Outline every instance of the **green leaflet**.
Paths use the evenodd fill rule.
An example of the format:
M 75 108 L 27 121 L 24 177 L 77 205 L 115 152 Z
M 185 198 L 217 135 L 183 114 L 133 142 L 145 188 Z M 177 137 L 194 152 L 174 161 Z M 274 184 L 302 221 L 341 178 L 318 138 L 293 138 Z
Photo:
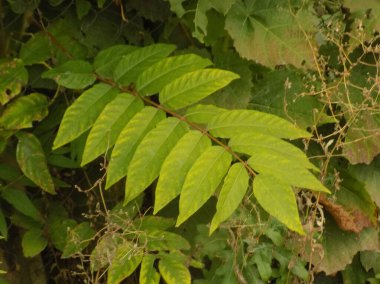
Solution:
M 23 173 L 31 180 L 45 191 L 52 194 L 55 194 L 54 184 L 48 168 L 47 166 L 45 154 L 39 141 L 33 134 L 21 132 L 17 134 L 18 142 L 16 152 L 16 158 L 19 165 Z
M 54 141 L 53 150 L 58 148 L 80 136 L 83 133 L 91 127 L 107 103 L 108 103 L 114 99 L 118 92 L 117 90 L 108 85 L 102 83 L 96 85 L 82 93 L 80 97 L 66 110 L 60 125 L 57 136 Z
M 136 250 L 131 243 L 125 243 L 122 245 L 118 246 L 115 256 L 112 260 L 111 264 L 108 270 L 108 277 L 107 284 L 118 284 L 127 277 L 131 275 L 136 269 L 141 262 L 143 257 L 142 252 Z
M 122 129 L 134 115 L 144 107 L 144 106 L 141 100 L 127 93 L 123 93 L 119 95 L 105 107 L 95 122 L 87 138 L 81 164 L 83 166 L 105 152 L 113 146 Z
M 22 86 L 26 85 L 28 81 L 28 72 L 25 68 L 21 59 L 14 59 L 12 60 L 0 61 L 0 104 L 4 105 L 13 98 L 17 96 L 21 91 Z
M 299 218 L 297 202 L 292 188 L 281 180 L 269 174 L 258 174 L 253 181 L 253 191 L 256 198 L 260 205 L 271 215 L 275 217 L 290 229 L 304 236 L 304 232 Z
M 23 235 L 21 244 L 24 256 L 27 257 L 33 257 L 37 255 L 43 250 L 44 250 L 48 243 L 47 239 L 43 236 L 43 232 L 42 229 L 35 228 L 37 229 L 33 229 L 29 230 Z
M 8 228 L 6 220 L 3 212 L 1 208 L 0 209 L 0 237 L 4 238 L 6 241 L 8 237 Z
M 32 37 L 21 47 L 19 56 L 23 61 L 25 65 L 30 65 L 42 62 L 48 59 L 51 55 L 50 43 L 49 39 L 46 34 L 41 32 L 42 33 L 37 33 Z
M 91 226 L 89 222 L 82 222 L 73 228 L 68 231 L 68 233 L 65 246 L 63 250 L 61 258 L 68 258 L 72 256 L 77 253 L 81 252 L 83 249 L 87 247 L 93 237 L 95 236 L 96 232 Z
M 47 71 L 42 74 L 41 77 L 55 80 L 57 84 L 61 85 L 67 88 L 74 89 L 83 89 L 88 86 L 95 82 L 96 78 L 95 74 L 93 74 L 92 65 L 86 61 L 80 60 L 70 60 L 60 65 L 53 69 Z
M 160 275 L 156 270 L 154 267 L 154 263 L 156 259 L 157 258 L 153 255 L 147 254 L 143 257 L 141 264 L 140 274 L 139 277 L 139 283 L 142 284 L 159 284 L 160 280 Z
M 178 226 L 188 219 L 192 215 L 209 199 L 216 189 L 226 173 L 227 172 L 231 162 L 231 155 L 223 148 L 219 146 L 212 146 L 207 149 L 195 162 L 188 173 L 185 180 L 181 194 L 179 204 L 179 214 L 176 225 Z
M 121 132 L 116 142 L 113 150 L 108 168 L 108 171 L 106 183 L 106 188 L 108 188 L 125 176 L 127 173 L 129 165 L 137 147 L 148 132 L 156 126 L 158 122 L 159 122 L 165 118 L 165 113 L 152 107 L 146 107 L 134 116 L 124 128 Z
M 24 191 L 17 189 L 7 187 L 1 190 L 1 197 L 14 207 L 16 209 L 20 212 L 29 217 L 37 221 L 43 221 L 43 219 L 40 213 Z
M 140 48 L 122 57 L 114 71 L 114 79 L 120 84 L 126 86 L 135 81 L 143 71 L 155 63 L 169 55 L 169 54 L 175 50 L 175 46 L 167 44 L 156 44 Z
M 217 206 L 217 211 L 214 216 L 211 223 L 210 230 L 210 234 L 212 234 L 221 222 L 225 221 L 235 210 L 239 205 L 245 194 L 248 188 L 249 176 L 245 167 L 240 163 L 235 163 L 230 169 L 227 175 L 224 180 L 223 186 L 219 195 Z
M 137 49 L 138 47 L 127 45 L 116 45 L 103 50 L 98 53 L 94 60 L 94 68 L 96 73 L 101 76 L 107 78 L 112 78 L 114 69 L 120 61 L 122 57 Z
M 303 130 L 297 128 L 289 122 L 283 119 L 273 115 L 252 110 L 233 110 L 224 112 L 217 116 L 208 124 L 208 128 L 211 134 L 218 137 L 227 138 L 231 138 L 243 133 L 250 133 L 254 134 L 259 133 L 263 133 L 280 138 L 291 139 L 306 137 L 311 137 L 311 134 Z
M 233 80 L 239 78 L 239 75 L 232 72 L 218 69 L 202 69 L 204 70 L 199 70 L 188 73 L 174 80 L 165 86 L 160 93 L 159 96 L 160 103 L 165 105 L 173 109 L 179 109 L 191 105 L 208 96 L 227 85 Z
M 164 231 L 160 231 L 154 230 L 156 231 L 150 231 L 140 237 L 139 241 L 142 245 L 146 245 L 147 249 L 150 251 L 164 251 L 185 250 L 189 250 L 190 246 L 189 242 L 182 236 L 171 232 Z
M 274 176 L 286 184 L 308 189 L 329 193 L 331 192 L 311 173 L 303 167 L 296 164 L 292 161 L 271 155 L 262 154 L 261 152 L 257 152 L 248 160 L 248 164 L 256 171 L 262 174 Z
M 125 190 L 125 198 L 124 205 L 135 198 L 149 186 L 159 174 L 162 164 L 169 153 L 181 137 L 184 135 L 187 130 L 187 125 L 178 119 L 170 117 L 160 122 L 155 129 L 151 130 L 144 138 L 138 146 L 129 166 L 127 174 L 127 180 Z
M 212 62 L 209 60 L 193 54 L 188 54 L 186 55 L 182 55 L 166 58 L 156 63 L 144 71 L 138 78 L 136 83 L 136 87 L 138 92 L 143 95 L 151 95 L 159 92 L 164 86 L 172 81 L 177 78 L 189 72 L 197 70 L 212 65 Z
M 191 282 L 191 277 L 190 273 L 188 269 L 183 263 L 179 262 L 175 255 L 165 255 L 161 257 L 158 267 L 161 274 L 163 278 L 166 282 L 168 284 L 190 284 Z
M 186 119 L 192 122 L 200 124 L 206 124 L 210 122 L 212 118 L 228 110 L 221 108 L 220 108 L 213 105 L 206 105 L 198 104 L 196 105 L 188 108 L 185 115 Z
M 162 166 L 156 190 L 155 198 L 154 213 L 155 214 L 165 206 L 172 200 L 180 194 L 184 181 L 188 172 L 196 160 L 207 148 L 211 146 L 211 143 L 209 139 L 199 131 L 190 131 L 181 138 L 165 160 Z
M 303 151 L 289 143 L 277 138 L 263 134 L 257 133 L 255 134 L 249 133 L 247 134 L 242 134 L 235 136 L 233 136 L 229 142 L 229 146 L 235 151 L 239 153 L 243 153 L 252 156 L 259 152 L 260 152 L 260 155 L 266 155 L 275 156 L 281 159 L 286 159 L 293 163 L 306 168 L 316 170 L 314 171 L 319 171 L 319 169 L 309 162 L 307 157 Z
M 0 117 L 0 127 L 7 129 L 19 129 L 32 127 L 32 121 L 39 121 L 46 117 L 48 113 L 48 102 L 46 96 L 38 93 L 32 93 L 32 94 L 25 96 L 20 97 L 11 102 L 4 111 Z

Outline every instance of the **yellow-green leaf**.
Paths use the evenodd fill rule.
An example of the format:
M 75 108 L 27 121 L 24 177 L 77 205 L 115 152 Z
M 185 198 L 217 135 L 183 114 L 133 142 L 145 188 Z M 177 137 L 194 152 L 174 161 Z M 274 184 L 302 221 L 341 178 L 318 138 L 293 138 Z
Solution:
M 162 257 L 161 256 L 158 267 L 161 274 L 163 278 L 166 282 L 168 284 L 190 284 L 191 282 L 191 277 L 190 273 L 188 269 L 183 263 L 179 262 L 177 258 L 173 257 L 170 256 L 172 255 L 166 255 Z
M 140 270 L 139 283 L 142 284 L 159 284 L 160 280 L 160 275 L 156 270 L 154 267 L 154 263 L 156 259 L 155 255 L 147 254 L 143 257 Z
M 37 229 L 33 229 L 29 230 L 23 235 L 21 244 L 24 256 L 27 257 L 33 257 L 37 255 L 42 251 L 44 250 L 48 243 L 47 239 L 43 236 L 43 232 L 41 229 L 35 228 Z

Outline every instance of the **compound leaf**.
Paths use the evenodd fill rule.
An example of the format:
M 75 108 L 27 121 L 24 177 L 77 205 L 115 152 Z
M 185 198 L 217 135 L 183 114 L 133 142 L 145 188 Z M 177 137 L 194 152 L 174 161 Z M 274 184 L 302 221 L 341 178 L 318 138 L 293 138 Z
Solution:
M 209 199 L 216 189 L 226 173 L 227 172 L 231 162 L 231 155 L 223 148 L 219 146 L 213 146 L 207 149 L 202 154 L 195 162 L 189 171 L 185 179 L 179 202 L 179 214 L 176 225 L 178 226 L 188 219 L 192 215 Z
M 190 131 L 181 138 L 165 160 L 162 166 L 156 190 L 155 198 L 154 215 L 172 200 L 180 194 L 186 176 L 191 167 L 196 160 L 211 144 L 210 140 L 199 131 Z
M 253 181 L 253 191 L 256 198 L 260 205 L 271 215 L 275 217 L 290 229 L 298 233 L 303 235 L 304 232 L 300 221 L 296 199 L 293 191 L 291 187 L 275 177 L 268 174 L 258 174 Z
M 45 191 L 52 194 L 55 194 L 54 184 L 47 165 L 45 154 L 39 141 L 33 134 L 21 132 L 17 134 L 18 142 L 16 152 L 16 158 L 19 165 L 23 173 L 31 180 Z
M 169 153 L 178 141 L 185 133 L 187 130 L 187 125 L 181 121 L 175 118 L 167 118 L 159 123 L 156 128 L 152 130 L 146 135 L 137 148 L 129 166 L 127 174 L 127 180 L 125 190 L 125 204 L 135 198 L 149 186 L 159 174 L 162 164 Z
M 109 165 L 106 183 L 106 188 L 108 188 L 125 176 L 126 176 L 130 162 L 134 154 L 137 147 L 148 132 L 154 128 L 157 124 L 166 117 L 164 112 L 158 110 L 152 107 L 146 107 L 134 116 L 124 128 L 116 141 L 114 149 L 113 149 Z
M 143 71 L 149 67 L 153 64 L 168 56 L 171 52 L 175 50 L 175 46 L 166 44 L 156 44 L 140 48 L 122 57 L 114 71 L 114 79 L 119 83 L 126 86 L 135 81 Z
M 113 146 L 118 136 L 123 128 L 134 115 L 144 107 L 142 101 L 130 94 L 124 93 L 119 95 L 105 107 L 95 122 L 87 138 L 81 164 L 82 166 L 91 161 Z
M 86 91 L 66 110 L 53 145 L 53 149 L 56 149 L 73 140 L 78 137 L 92 126 L 96 119 L 107 104 L 114 99 L 118 92 L 109 85 L 101 83 L 94 86 L 90 89 Z
M 164 86 L 172 81 L 177 78 L 189 72 L 197 70 L 212 65 L 212 62 L 209 60 L 193 54 L 188 54 L 186 55 L 182 55 L 166 58 L 158 62 L 147 69 L 139 76 L 136 83 L 136 87 L 140 94 L 145 95 L 151 95 L 160 91 Z
M 217 210 L 212 220 L 210 228 L 210 234 L 212 234 L 219 225 L 221 223 L 227 219 L 233 213 L 240 203 L 244 196 L 248 188 L 249 176 L 245 167 L 240 163 L 235 163 L 230 169 L 227 175 L 224 180 L 223 186 L 219 195 L 217 206 Z
M 159 95 L 159 99 L 161 103 L 173 109 L 179 109 L 191 105 L 208 96 L 227 85 L 233 80 L 239 78 L 239 75 L 232 72 L 218 69 L 202 69 L 204 70 L 199 70 L 188 73 L 172 81 L 163 88 Z
M 230 111 L 226 111 L 212 119 L 208 125 L 208 131 L 215 136 L 225 138 L 230 138 L 241 134 L 242 133 L 263 133 L 280 138 L 293 139 L 305 137 L 311 137 L 311 134 L 303 130 L 297 128 L 289 122 L 276 116 L 252 110 L 232 110 Z

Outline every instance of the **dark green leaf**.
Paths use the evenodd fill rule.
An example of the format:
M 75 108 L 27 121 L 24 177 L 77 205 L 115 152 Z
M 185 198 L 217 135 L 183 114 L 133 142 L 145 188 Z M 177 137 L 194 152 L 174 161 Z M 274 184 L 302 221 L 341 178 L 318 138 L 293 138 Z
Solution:
M 72 256 L 77 253 L 81 252 L 84 248 L 86 248 L 96 233 L 96 232 L 92 227 L 91 229 L 90 223 L 86 222 L 82 222 L 73 228 L 68 231 L 68 233 L 65 246 L 61 257 L 64 258 L 68 258 Z
M 22 239 L 22 243 L 21 243 L 24 256 L 27 257 L 33 257 L 37 255 L 42 251 L 44 250 L 48 243 L 47 239 L 43 236 L 43 231 L 40 229 L 30 229 L 32 230 L 28 230 L 23 236 Z

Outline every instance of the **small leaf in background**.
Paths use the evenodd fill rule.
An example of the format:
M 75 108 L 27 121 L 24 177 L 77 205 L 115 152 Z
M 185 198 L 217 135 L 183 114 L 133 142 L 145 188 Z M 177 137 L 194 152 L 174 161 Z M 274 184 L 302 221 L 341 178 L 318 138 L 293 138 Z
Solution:
M 48 115 L 48 102 L 46 96 L 38 93 L 32 93 L 32 94 L 25 96 L 20 97 L 9 103 L 4 111 L 0 117 L 0 127 L 7 129 L 20 129 L 32 127 L 32 122 L 36 121 L 40 121 Z
M 42 78 L 52 79 L 56 81 L 56 83 L 70 89 L 83 89 L 88 86 L 94 83 L 96 79 L 96 75 L 92 73 L 92 65 L 86 61 L 80 60 L 70 60 L 60 65 L 53 69 L 47 71 L 42 74 Z
M 147 249 L 151 251 L 164 251 L 185 250 L 190 250 L 190 244 L 186 239 L 179 235 L 171 232 L 161 231 L 152 231 L 145 234 L 141 235 L 139 240 L 142 245 L 146 244 Z
M 159 92 L 164 86 L 172 81 L 177 78 L 187 73 L 212 65 L 212 62 L 209 60 L 193 54 L 188 54 L 186 55 L 182 55 L 166 58 L 156 63 L 150 67 L 145 70 L 138 78 L 136 84 L 137 91 L 138 91 L 143 95 L 151 95 Z
M 115 98 L 118 93 L 118 91 L 110 86 L 105 84 L 98 84 L 82 93 L 80 97 L 66 110 L 53 145 L 53 150 L 58 148 L 80 136 L 83 133 L 91 127 L 106 105 Z
M 36 33 L 24 44 L 22 46 L 20 52 L 20 57 L 23 61 L 25 65 L 30 65 L 43 62 L 51 56 L 51 52 L 50 41 L 48 37 L 45 33 Z
M 0 209 L 0 231 L 1 237 L 5 239 L 6 241 L 8 237 L 8 226 L 3 212 L 1 208 Z
M 133 51 L 137 49 L 138 47 L 127 45 L 116 45 L 103 50 L 98 53 L 94 60 L 94 68 L 96 73 L 101 76 L 107 78 L 112 78 L 114 69 L 117 65 L 123 56 L 128 54 Z
M 155 268 L 154 265 L 156 258 L 154 255 L 146 254 L 143 258 L 142 260 L 139 278 L 139 283 L 142 284 L 159 284 L 160 280 L 160 275 Z
M 209 131 L 215 136 L 225 138 L 231 138 L 243 133 L 253 133 L 251 134 L 261 133 L 279 138 L 292 139 L 307 137 L 311 137 L 311 134 L 303 130 L 296 127 L 289 122 L 279 117 L 269 114 L 252 110 L 231 110 L 223 112 L 215 117 L 209 122 L 208 127 Z
M 64 258 L 68 258 L 72 256 L 77 253 L 81 252 L 84 248 L 86 248 L 96 233 L 96 231 L 92 228 L 88 222 L 82 222 L 70 230 L 68 232 L 66 243 L 61 257 Z
M 275 217 L 290 229 L 302 235 L 305 234 L 303 230 L 298 211 L 298 208 L 294 192 L 291 187 L 273 176 L 264 174 L 259 174 L 254 178 L 253 185 L 253 192 L 259 204 L 271 215 Z
M 162 120 L 166 118 L 166 116 L 164 112 L 148 106 L 134 116 L 121 132 L 117 140 L 116 140 L 109 164 L 106 185 L 106 189 L 107 189 L 122 178 L 127 174 L 129 165 L 137 147 L 145 136 L 150 131 Z
M 244 0 L 235 3 L 229 11 L 226 17 L 226 23 L 225 27 L 233 40 L 236 49 L 242 57 L 259 62 L 259 63 L 273 68 L 277 65 L 284 64 L 292 64 L 297 67 L 302 67 L 304 63 L 308 67 L 314 67 L 313 47 L 309 45 L 309 41 L 316 31 L 315 15 L 307 4 L 302 5 L 301 8 L 285 0 L 277 1 L 266 1 Z
M 22 246 L 23 253 L 25 257 L 33 257 L 37 255 L 42 251 L 44 250 L 48 243 L 47 239 L 43 236 L 43 231 L 40 229 L 33 229 L 29 230 L 23 235 L 21 244 Z
M 95 122 L 88 135 L 81 163 L 82 166 L 93 160 L 105 152 L 113 146 L 117 138 L 124 127 L 136 113 L 140 111 L 144 106 L 141 100 L 127 93 L 122 93 L 117 95 L 117 96 L 114 100 L 107 104 Z
M 174 45 L 164 44 L 156 44 L 140 48 L 122 57 L 114 71 L 114 77 L 117 82 L 125 86 L 127 86 L 131 83 L 135 81 L 142 72 L 153 64 L 159 61 L 167 56 L 174 51 L 176 47 Z
M 257 266 L 261 279 L 266 282 L 270 282 L 269 280 L 273 274 L 273 271 L 271 266 L 272 262 L 272 247 L 269 246 L 264 244 L 261 244 L 260 246 L 255 249 L 255 252 L 252 258 L 252 262 Z
M 190 273 L 188 269 L 184 264 L 179 261 L 175 254 L 171 254 L 169 255 L 165 255 L 161 257 L 158 267 L 163 279 L 165 280 L 167 284 L 190 284 L 191 282 L 191 277 Z
M 118 284 L 133 273 L 141 262 L 143 258 L 143 253 L 140 251 L 134 248 L 133 244 L 129 243 L 124 243 L 118 247 L 114 257 L 112 260 L 108 270 L 108 279 L 107 284 Z
M 162 164 L 167 156 L 179 140 L 188 130 L 188 126 L 184 123 L 176 118 L 170 117 L 158 123 L 157 127 L 152 130 L 146 135 L 138 146 L 129 166 L 127 176 L 127 180 L 125 188 L 125 204 L 135 198 L 145 190 L 159 175 Z
M 236 209 L 239 205 L 248 189 L 249 176 L 245 167 L 240 163 L 235 163 L 229 170 L 227 175 L 224 180 L 223 185 L 218 198 L 217 206 L 217 210 L 212 220 L 210 228 L 210 234 L 212 234 L 219 225 L 221 223 L 231 216 Z
M 19 141 L 17 145 L 16 156 L 17 161 L 23 173 L 31 180 L 45 191 L 52 194 L 55 194 L 54 184 L 47 165 L 45 154 L 38 139 L 34 135 L 29 133 L 19 132 L 17 135 Z
M 18 59 L 8 60 L 1 59 L 0 62 L 0 104 L 4 105 L 13 98 L 17 96 L 21 91 L 22 87 L 27 84 L 28 80 L 28 73 L 23 64 L 22 60 Z
M 29 217 L 37 221 L 43 221 L 43 219 L 39 211 L 38 210 L 29 198 L 24 191 L 18 189 L 10 188 L 9 189 L 8 187 L 1 190 L 1 197 L 9 203 L 16 209 L 20 212 Z
M 122 240 L 122 237 L 117 233 L 112 232 L 101 237 L 101 239 L 97 242 L 96 246 L 91 253 L 90 257 L 91 269 L 93 271 L 100 271 L 98 270 L 105 267 L 110 264 L 110 260 L 114 258 L 116 251 Z
M 160 93 L 159 96 L 160 103 L 165 105 L 173 109 L 180 109 L 193 104 L 206 97 L 229 84 L 232 81 L 239 78 L 239 75 L 229 71 L 217 69 L 202 69 L 204 70 L 199 70 L 188 73 L 172 81 L 163 88 Z
M 223 148 L 219 146 L 213 146 L 206 149 L 195 162 L 187 174 L 180 197 L 179 206 L 179 214 L 176 225 L 178 226 L 188 219 L 192 215 L 210 198 L 217 188 L 219 184 L 228 170 L 232 159 L 231 154 L 229 153 Z
M 211 146 L 211 142 L 210 139 L 198 131 L 190 131 L 183 136 L 178 142 L 166 158 L 161 168 L 160 174 L 156 188 L 154 208 L 154 215 L 180 194 L 185 179 L 188 172 L 196 160 L 207 148 Z
M 76 11 L 78 19 L 81 19 L 89 13 L 92 7 L 92 6 L 90 2 L 86 0 L 76 0 Z
M 139 218 L 134 221 L 134 225 L 138 230 L 145 231 L 163 231 L 168 229 L 174 226 L 176 224 L 175 223 L 174 219 L 169 218 L 165 218 L 157 216 L 144 216 L 140 218 Z

